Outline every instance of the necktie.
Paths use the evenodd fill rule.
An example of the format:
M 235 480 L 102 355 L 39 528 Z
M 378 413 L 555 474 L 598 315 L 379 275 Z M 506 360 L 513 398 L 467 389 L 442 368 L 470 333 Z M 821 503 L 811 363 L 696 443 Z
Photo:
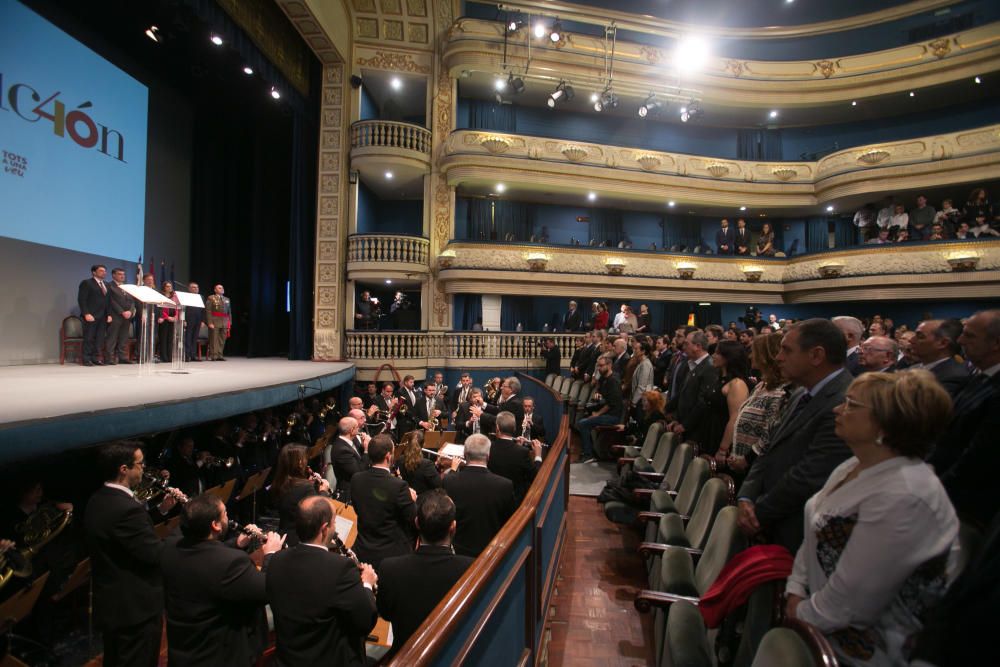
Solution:
M 788 421 L 785 423 L 792 423 L 797 418 L 812 399 L 812 395 L 806 391 L 803 395 L 793 409 Z
M 431 418 L 433 399 L 428 399 L 427 402 L 427 411 L 428 419 L 430 419 Z
M 98 279 L 98 283 L 102 292 L 102 294 L 106 295 L 107 291 L 107 290 L 106 286 L 104 282 Z

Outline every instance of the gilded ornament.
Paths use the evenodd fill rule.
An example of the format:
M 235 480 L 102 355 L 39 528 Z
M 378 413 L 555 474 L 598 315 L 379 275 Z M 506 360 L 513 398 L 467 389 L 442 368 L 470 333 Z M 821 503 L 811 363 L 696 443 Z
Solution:
M 737 78 L 741 76 L 744 70 L 744 63 L 740 61 L 736 60 L 727 60 L 725 63 L 725 69 L 733 76 Z
M 730 170 L 729 166 L 719 163 L 713 163 L 706 166 L 706 171 L 716 178 L 720 178 L 729 174 Z
M 492 135 L 484 137 L 479 143 L 492 154 L 501 154 L 506 152 L 512 144 L 507 138 Z
M 659 157 L 653 155 L 645 154 L 639 156 L 636 160 L 643 170 L 650 171 L 656 170 L 662 163 Z
M 560 152 L 570 161 L 575 163 L 580 162 L 586 158 L 588 154 L 587 150 L 579 146 L 573 145 L 568 145 L 561 148 Z
M 883 149 L 872 149 L 858 154 L 857 161 L 871 166 L 881 163 L 890 157 L 890 153 Z
M 794 169 L 789 167 L 780 167 L 772 170 L 772 174 L 781 181 L 786 181 L 790 180 L 796 176 L 798 172 Z
M 432 71 L 430 66 L 420 64 L 413 60 L 411 56 L 407 54 L 379 51 L 377 51 L 375 55 L 370 58 L 358 58 L 356 62 L 359 66 L 381 69 L 424 74 L 428 74 Z
M 835 66 L 833 62 L 828 60 L 823 60 L 816 63 L 817 67 L 824 78 L 830 78 L 834 74 Z
M 949 38 L 940 38 L 929 43 L 929 47 L 936 58 L 941 59 L 948 55 L 951 51 Z

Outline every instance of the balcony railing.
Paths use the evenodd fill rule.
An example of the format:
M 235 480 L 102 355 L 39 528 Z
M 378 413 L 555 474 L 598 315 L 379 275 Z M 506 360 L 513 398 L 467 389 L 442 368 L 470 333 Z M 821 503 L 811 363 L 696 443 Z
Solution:
M 386 262 L 420 264 L 426 267 L 428 263 L 429 240 L 425 238 L 408 236 L 373 234 L 357 234 L 349 237 L 348 252 L 348 262 Z
M 431 132 L 426 128 L 413 124 L 393 121 L 375 120 L 356 121 L 351 127 L 351 149 L 364 148 L 394 148 L 413 151 L 429 156 L 431 152 Z
M 379 361 L 441 359 L 486 359 L 500 361 L 519 361 L 537 359 L 541 361 L 541 342 L 548 337 L 554 338 L 565 359 L 572 353 L 578 335 L 567 334 L 477 332 L 470 333 L 446 332 L 362 332 L 347 332 L 347 358 L 354 360 L 375 360 Z

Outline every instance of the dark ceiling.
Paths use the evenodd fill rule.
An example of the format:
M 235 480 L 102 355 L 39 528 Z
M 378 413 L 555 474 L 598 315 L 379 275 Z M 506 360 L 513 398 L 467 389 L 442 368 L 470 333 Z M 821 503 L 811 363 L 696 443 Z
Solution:
M 733 27 L 792 26 L 841 19 L 906 4 L 912 0 L 795 0 L 791 2 L 784 0 L 573 0 L 574 4 L 660 18 L 666 20 L 703 25 Z

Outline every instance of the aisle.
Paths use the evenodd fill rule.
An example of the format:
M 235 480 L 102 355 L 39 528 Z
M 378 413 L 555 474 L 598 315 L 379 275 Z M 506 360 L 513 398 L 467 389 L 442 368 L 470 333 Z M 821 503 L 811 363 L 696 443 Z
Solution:
M 570 496 L 567 517 L 567 540 L 548 617 L 547 644 L 542 654 L 545 664 L 555 667 L 641 666 L 653 664 L 652 614 L 640 615 L 633 607 L 634 594 L 645 582 L 645 568 L 636 551 L 639 542 L 638 535 L 631 529 L 612 523 L 605 518 L 600 505 L 591 497 Z

